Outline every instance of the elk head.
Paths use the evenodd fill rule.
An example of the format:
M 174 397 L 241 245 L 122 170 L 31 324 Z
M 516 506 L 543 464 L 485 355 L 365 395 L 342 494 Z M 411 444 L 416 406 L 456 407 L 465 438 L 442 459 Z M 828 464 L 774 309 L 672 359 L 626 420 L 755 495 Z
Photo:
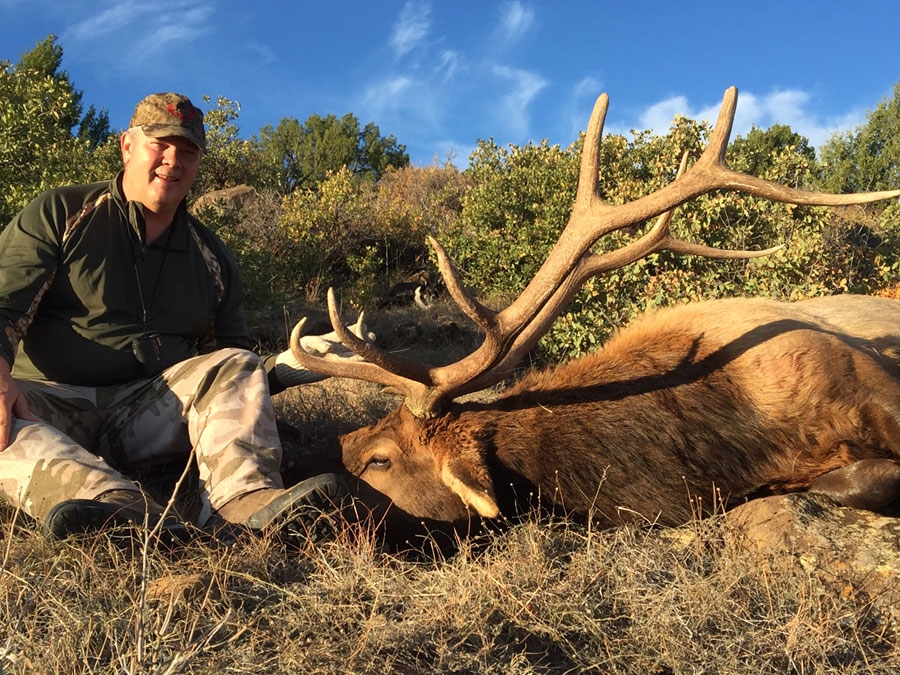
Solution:
M 681 240 L 669 233 L 670 216 L 678 205 L 715 190 L 735 191 L 791 204 L 836 206 L 871 202 L 900 195 L 900 191 L 839 195 L 798 190 L 729 169 L 724 157 L 736 107 L 737 89 L 727 89 L 708 147 L 690 168 L 684 155 L 676 180 L 656 192 L 623 205 L 606 204 L 599 193 L 599 146 L 608 103 L 605 93 L 597 100 L 586 131 L 576 198 L 568 223 L 535 277 L 510 305 L 496 312 L 482 305 L 464 286 L 440 243 L 429 237 L 450 296 L 485 335 L 478 349 L 453 364 L 435 367 L 392 354 L 356 337 L 343 326 L 333 291 L 327 293 L 331 323 L 343 341 L 361 360 L 327 360 L 307 353 L 299 345 L 304 323 L 301 319 L 291 335 L 291 346 L 297 359 L 308 369 L 334 376 L 354 378 L 381 384 L 404 395 L 404 405 L 374 426 L 359 430 L 341 438 L 346 469 L 392 499 L 396 506 L 414 516 L 432 516 L 446 521 L 464 517 L 469 509 L 488 519 L 500 513 L 487 461 L 477 443 L 468 442 L 476 430 L 459 424 L 447 408 L 454 398 L 489 387 L 503 379 L 542 336 L 582 284 L 591 277 L 664 250 L 716 258 L 748 258 L 766 255 L 780 247 L 759 251 L 723 250 Z M 623 247 L 598 255 L 590 249 L 603 236 L 641 223 L 657 217 L 655 225 Z

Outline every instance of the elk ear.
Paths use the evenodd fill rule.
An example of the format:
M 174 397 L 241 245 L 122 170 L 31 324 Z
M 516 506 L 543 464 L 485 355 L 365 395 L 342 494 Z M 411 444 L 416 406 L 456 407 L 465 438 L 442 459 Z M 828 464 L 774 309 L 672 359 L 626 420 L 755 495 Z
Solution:
M 466 506 L 472 508 L 483 518 L 494 518 L 500 515 L 500 510 L 496 502 L 493 490 L 492 481 L 484 464 L 476 453 L 466 453 L 459 455 L 454 455 L 446 458 L 443 464 L 442 473 L 442 480 L 463 502 Z

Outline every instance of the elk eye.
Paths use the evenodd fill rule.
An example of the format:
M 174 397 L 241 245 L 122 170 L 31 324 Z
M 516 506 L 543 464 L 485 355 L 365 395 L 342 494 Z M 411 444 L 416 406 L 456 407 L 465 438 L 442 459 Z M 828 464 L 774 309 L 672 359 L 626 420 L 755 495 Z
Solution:
M 387 470 L 391 465 L 391 459 L 386 457 L 374 456 L 366 463 L 365 470 L 371 469 L 376 470 Z

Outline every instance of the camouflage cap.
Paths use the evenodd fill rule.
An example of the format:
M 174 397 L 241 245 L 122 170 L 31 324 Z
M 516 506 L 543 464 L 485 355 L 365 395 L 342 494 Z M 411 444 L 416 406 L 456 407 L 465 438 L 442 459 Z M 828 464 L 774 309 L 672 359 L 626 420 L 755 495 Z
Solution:
M 156 93 L 148 96 L 137 104 L 130 123 L 131 128 L 140 127 L 145 135 L 154 138 L 177 136 L 187 138 L 205 152 L 205 133 L 202 111 L 193 105 L 188 97 L 175 93 Z

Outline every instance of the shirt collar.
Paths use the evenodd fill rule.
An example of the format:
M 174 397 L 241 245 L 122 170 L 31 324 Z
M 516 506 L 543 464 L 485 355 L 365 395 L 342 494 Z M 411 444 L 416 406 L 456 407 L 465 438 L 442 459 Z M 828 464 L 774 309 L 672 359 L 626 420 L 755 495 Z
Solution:
M 145 228 L 143 212 L 143 205 L 138 202 L 130 202 L 125 198 L 122 183 L 124 170 L 121 170 L 111 182 L 110 191 L 122 210 L 123 214 L 140 242 L 145 241 Z M 185 198 L 178 206 L 170 228 L 170 235 L 165 234 L 153 242 L 150 246 L 166 245 L 173 250 L 184 250 L 188 247 L 189 239 L 187 203 Z

